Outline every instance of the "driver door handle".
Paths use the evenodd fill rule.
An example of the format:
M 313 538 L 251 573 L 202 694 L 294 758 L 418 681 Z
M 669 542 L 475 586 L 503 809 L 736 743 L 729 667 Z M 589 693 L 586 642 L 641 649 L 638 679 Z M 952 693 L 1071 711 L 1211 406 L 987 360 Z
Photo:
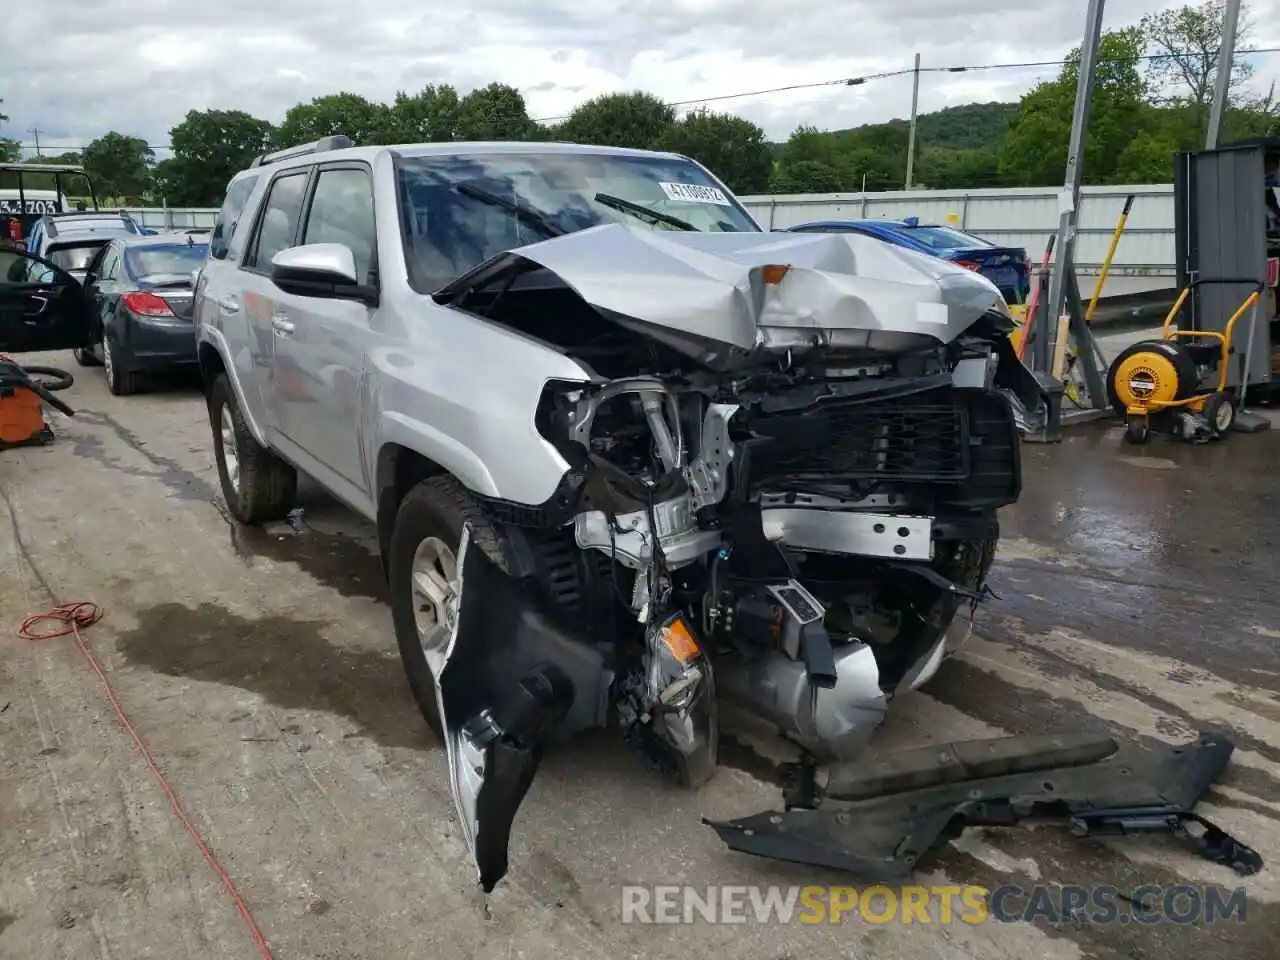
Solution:
M 293 323 L 287 319 L 284 315 L 278 313 L 272 315 L 271 325 L 274 332 L 280 336 L 288 336 L 292 334 L 295 328 Z
M 222 312 L 230 314 L 235 313 L 239 310 L 239 301 L 233 296 L 228 296 L 216 301 L 219 308 Z

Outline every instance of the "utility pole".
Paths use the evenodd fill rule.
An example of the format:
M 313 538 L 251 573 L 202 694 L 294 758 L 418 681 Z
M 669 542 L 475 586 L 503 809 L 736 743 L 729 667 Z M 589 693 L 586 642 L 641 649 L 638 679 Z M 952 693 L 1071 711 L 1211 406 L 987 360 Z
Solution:
M 1043 316 L 1045 329 L 1037 331 L 1033 369 L 1048 374 L 1052 363 L 1055 334 L 1065 303 L 1069 276 L 1074 267 L 1074 244 L 1082 176 L 1086 126 L 1090 109 L 1104 10 L 1104 0 L 1089 0 L 1078 74 L 1078 80 L 1063 189 L 1059 201 L 1060 219 L 1055 244 L 1056 256 L 1050 276 L 1048 297 Z
M 912 189 L 913 179 L 918 103 L 921 57 L 917 51 L 914 56 L 912 95 L 906 168 L 905 187 L 906 191 Z
M 39 133 L 38 128 L 33 127 L 30 132 L 32 133 L 34 141 L 34 147 L 36 155 L 38 158 L 42 156 L 39 140 Z
M 1213 97 L 1207 127 L 1205 149 L 1212 150 L 1217 148 L 1222 117 L 1225 110 L 1233 63 L 1234 47 L 1238 30 L 1240 0 L 1226 0 L 1224 17 Z

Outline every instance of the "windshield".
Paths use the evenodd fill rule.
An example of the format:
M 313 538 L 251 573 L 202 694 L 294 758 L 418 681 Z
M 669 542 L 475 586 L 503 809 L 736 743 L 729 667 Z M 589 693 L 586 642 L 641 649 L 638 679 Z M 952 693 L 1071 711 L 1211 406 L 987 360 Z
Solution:
M 528 153 L 404 158 L 398 162 L 398 194 L 407 265 L 413 287 L 428 294 L 496 254 L 560 234 L 620 222 L 639 229 L 715 232 L 760 232 L 745 210 L 698 166 L 686 160 L 658 156 Z
M 125 255 L 129 272 L 136 277 L 170 274 L 188 275 L 203 264 L 209 248 L 206 243 L 189 243 L 183 242 L 171 245 L 150 245 L 128 249 Z
M 966 234 L 944 226 L 925 226 L 906 229 L 909 236 L 935 250 L 971 249 L 975 247 L 991 246 L 988 242 L 977 237 Z
M 107 243 L 109 239 L 105 238 L 99 243 L 70 246 L 56 247 L 49 250 L 46 257 L 48 261 L 65 270 L 82 272 L 86 270 L 89 263 L 100 249 Z

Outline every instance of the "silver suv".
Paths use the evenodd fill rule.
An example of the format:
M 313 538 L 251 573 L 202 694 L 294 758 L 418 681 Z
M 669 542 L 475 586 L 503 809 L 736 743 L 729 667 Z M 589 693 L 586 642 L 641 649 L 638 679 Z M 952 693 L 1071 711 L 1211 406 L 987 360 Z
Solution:
M 979 601 L 998 535 L 996 510 L 1020 495 L 1018 440 L 1008 394 L 1034 406 L 1038 388 L 1009 345 L 1010 314 L 997 288 L 971 271 L 864 236 L 764 233 L 721 181 L 693 160 L 672 154 L 541 142 L 352 147 L 342 137 L 265 156 L 231 181 L 196 288 L 195 324 L 223 495 L 243 523 L 278 520 L 291 509 L 300 470 L 376 524 L 403 664 L 421 712 L 446 743 L 459 815 L 486 890 L 506 872 L 510 824 L 548 742 L 614 718 L 650 760 L 690 785 L 714 771 L 721 705 L 763 720 L 819 761 L 855 755 L 895 694 L 928 681 Z

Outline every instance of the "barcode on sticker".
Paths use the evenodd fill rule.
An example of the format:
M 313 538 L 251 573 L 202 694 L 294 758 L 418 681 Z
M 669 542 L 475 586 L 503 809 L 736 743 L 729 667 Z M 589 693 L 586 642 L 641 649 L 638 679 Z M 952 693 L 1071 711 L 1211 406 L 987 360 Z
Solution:
M 660 182 L 659 185 L 671 200 L 680 202 L 707 203 L 726 206 L 730 206 L 731 202 L 722 191 L 715 187 L 693 184 L 669 182 Z

